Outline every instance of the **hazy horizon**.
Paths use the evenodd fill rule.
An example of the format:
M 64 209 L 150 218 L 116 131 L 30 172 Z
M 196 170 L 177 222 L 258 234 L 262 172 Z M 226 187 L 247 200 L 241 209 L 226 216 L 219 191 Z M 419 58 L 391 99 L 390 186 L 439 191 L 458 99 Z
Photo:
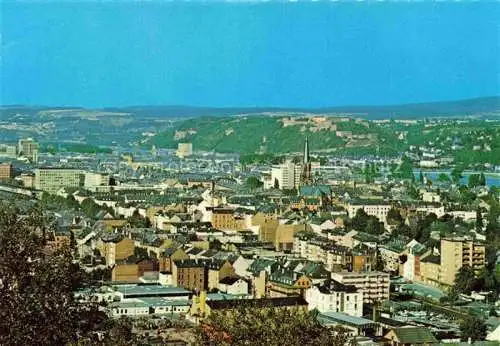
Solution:
M 490 99 L 492 98 L 500 100 L 500 95 L 493 95 L 491 96 L 477 97 L 464 99 L 427 102 L 397 103 L 393 104 L 382 104 L 378 105 L 362 104 L 350 104 L 314 107 L 306 107 L 288 106 L 284 107 L 271 105 L 243 106 L 238 105 L 220 106 L 189 105 L 185 104 L 141 104 L 108 105 L 92 107 L 79 105 L 51 105 L 33 104 L 29 105 L 25 104 L 0 104 L 0 108 L 12 108 L 16 107 L 39 108 L 63 108 L 68 109 L 72 108 L 95 109 L 131 108 L 150 107 L 179 107 L 192 108 L 237 109 L 251 108 L 262 109 L 291 109 L 318 110 L 332 108 L 348 108 L 379 107 L 383 108 L 388 107 L 409 106 L 416 105 L 437 104 L 444 103 L 457 103 L 478 100 Z
M 1 6 L 1 105 L 8 105 L 101 108 L 105 107 L 181 105 L 191 107 L 212 107 L 311 108 L 361 106 L 383 106 L 453 101 L 500 95 L 500 4 L 473 2 L 434 3 L 316 2 L 224 3 L 148 2 L 101 3 L 93 2 L 5 2 Z

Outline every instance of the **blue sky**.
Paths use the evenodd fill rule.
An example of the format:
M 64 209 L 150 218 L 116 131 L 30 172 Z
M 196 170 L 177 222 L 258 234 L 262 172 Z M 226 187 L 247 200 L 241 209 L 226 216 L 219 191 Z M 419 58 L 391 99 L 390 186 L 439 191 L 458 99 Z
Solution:
M 91 107 L 136 105 L 255 106 L 317 107 L 347 105 L 373 105 L 452 100 L 500 94 L 500 3 L 456 2 L 276 2 L 266 3 L 136 2 L 104 3 L 79 1 L 75 2 L 3 2 L 1 10 L 1 104 L 52 105 L 74 105 Z

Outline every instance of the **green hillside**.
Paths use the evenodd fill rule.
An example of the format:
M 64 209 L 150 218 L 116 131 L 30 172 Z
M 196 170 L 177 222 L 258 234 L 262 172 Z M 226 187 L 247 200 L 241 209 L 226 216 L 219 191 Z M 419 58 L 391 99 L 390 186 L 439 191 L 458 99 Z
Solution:
M 160 148 L 176 148 L 179 142 L 192 142 L 194 150 L 241 153 L 239 154 L 275 154 L 301 152 L 305 136 L 309 137 L 311 151 L 319 153 L 334 153 L 340 155 L 361 156 L 368 155 L 397 156 L 406 151 L 420 156 L 424 151 L 438 153 L 438 157 L 450 157 L 454 159 L 454 163 L 466 166 L 476 164 L 487 164 L 500 165 L 500 121 L 473 120 L 463 121 L 454 120 L 438 121 L 398 121 L 390 120 L 377 122 L 343 117 L 316 116 L 309 114 L 296 114 L 292 117 L 286 117 L 278 113 L 273 116 L 269 114 L 255 114 L 244 116 L 220 117 L 201 117 L 178 122 L 166 132 L 159 132 L 144 143 L 148 146 L 155 145 Z
M 369 142 L 357 141 L 356 145 L 352 146 L 347 138 L 337 136 L 335 130 L 318 128 L 313 122 L 291 126 L 284 126 L 282 117 L 278 117 L 266 115 L 250 115 L 252 116 L 224 117 L 205 117 L 187 120 L 179 123 L 169 131 L 163 132 L 148 140 L 147 144 L 168 148 L 176 148 L 178 142 L 191 142 L 196 150 L 224 152 L 253 153 L 281 153 L 298 152 L 302 150 L 303 141 L 307 135 L 310 139 L 310 146 L 312 151 L 337 150 L 343 150 L 348 147 L 364 147 L 369 151 L 376 152 L 376 146 L 380 145 L 383 149 L 396 149 L 375 140 Z M 372 127 L 368 128 L 351 120 L 347 122 L 337 124 L 337 131 L 350 131 L 354 134 L 365 135 L 372 133 L 386 137 L 392 137 L 389 132 L 380 127 Z M 296 117 L 299 121 L 306 118 Z M 369 126 L 369 122 L 363 121 Z

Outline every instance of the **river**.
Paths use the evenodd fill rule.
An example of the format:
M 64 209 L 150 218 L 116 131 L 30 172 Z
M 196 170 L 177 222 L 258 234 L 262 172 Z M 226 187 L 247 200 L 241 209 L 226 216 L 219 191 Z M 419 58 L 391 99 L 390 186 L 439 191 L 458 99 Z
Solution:
M 436 181 L 440 173 L 446 173 L 450 176 L 451 170 L 438 170 L 414 169 L 414 173 L 417 179 L 421 170 L 424 175 L 427 175 L 431 180 Z M 489 173 L 484 173 L 486 180 L 487 185 L 491 187 L 491 186 L 495 186 L 500 187 L 500 173 L 491 173 L 487 172 Z M 465 171 L 462 173 L 463 177 L 461 180 L 461 184 L 468 184 L 468 177 L 473 174 L 479 174 L 482 172 L 469 171 Z

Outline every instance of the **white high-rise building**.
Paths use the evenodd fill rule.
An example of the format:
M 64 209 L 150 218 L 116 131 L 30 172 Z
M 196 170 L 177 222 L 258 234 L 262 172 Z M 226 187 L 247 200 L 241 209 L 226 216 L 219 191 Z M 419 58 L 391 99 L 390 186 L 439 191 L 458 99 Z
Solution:
M 300 177 L 302 169 L 301 165 L 296 164 L 291 161 L 288 161 L 280 165 L 273 166 L 271 172 L 271 178 L 273 187 L 277 185 L 278 188 L 283 190 L 293 189 L 298 187 L 300 182 Z
M 192 143 L 178 143 L 178 148 L 176 154 L 179 158 L 182 158 L 186 157 L 191 156 L 193 152 L 192 147 Z

